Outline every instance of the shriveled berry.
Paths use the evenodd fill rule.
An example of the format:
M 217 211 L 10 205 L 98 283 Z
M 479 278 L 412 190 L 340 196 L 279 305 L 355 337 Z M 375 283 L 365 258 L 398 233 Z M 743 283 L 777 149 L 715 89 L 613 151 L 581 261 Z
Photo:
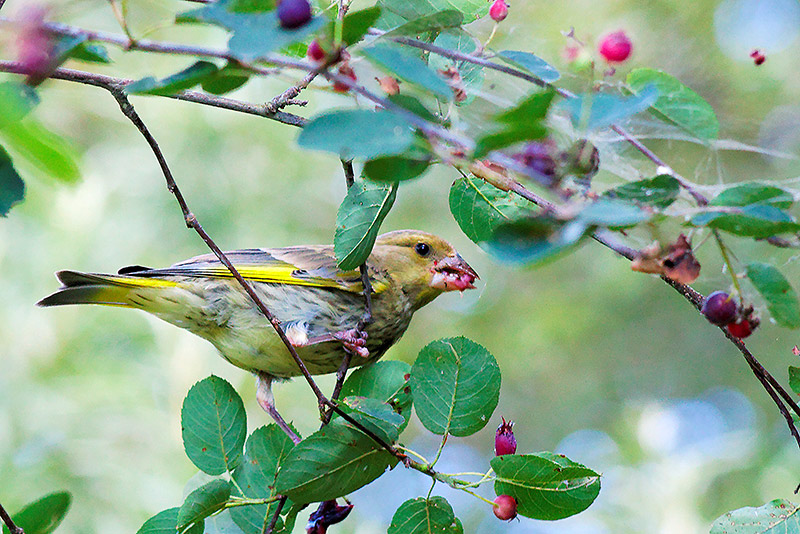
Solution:
M 282 27 L 291 29 L 299 27 L 307 23 L 312 17 L 311 7 L 308 0 L 281 0 L 277 7 L 277 12 L 278 18 Z
M 507 421 L 502 417 L 502 422 L 496 431 L 495 442 L 495 455 L 500 456 L 515 453 L 517 448 L 516 440 L 513 431 L 514 421 Z
M 338 74 L 347 78 L 355 82 L 357 79 L 356 75 L 352 68 L 346 63 L 342 63 L 338 68 Z M 335 92 L 344 93 L 348 92 L 350 90 L 349 86 L 344 83 L 338 81 L 334 81 L 333 85 L 333 89 Z
M 514 159 L 518 160 L 532 171 L 547 178 L 554 178 L 557 173 L 557 163 L 553 156 L 555 149 L 554 143 L 549 140 L 544 141 L 528 143 L 523 151 L 513 155 Z
M 741 319 L 737 321 L 728 324 L 726 328 L 731 335 L 738 338 L 745 338 L 751 335 L 753 330 L 750 322 L 746 319 Z
M 632 42 L 623 30 L 606 34 L 601 40 L 599 47 L 599 52 L 608 63 L 618 63 L 627 60 L 632 51 Z
M 514 519 L 517 515 L 517 503 L 515 499 L 508 495 L 499 495 L 494 501 L 493 511 L 495 516 L 499 519 L 504 520 L 509 520 Z
M 736 317 L 737 306 L 733 299 L 725 291 L 715 291 L 706 297 L 701 308 L 701 312 L 710 323 L 720 326 L 725 326 L 734 321 Z
M 762 65 L 766 60 L 766 57 L 760 50 L 756 49 L 756 50 L 751 51 L 750 56 L 753 60 L 755 65 L 758 66 Z
M 508 13 L 508 4 L 506 4 L 505 0 L 495 0 L 490 8 L 489 13 L 490 17 L 496 22 L 501 22 L 507 17 Z
M 326 52 L 315 38 L 309 45 L 307 51 L 307 56 L 309 60 L 316 62 L 322 62 L 326 57 Z

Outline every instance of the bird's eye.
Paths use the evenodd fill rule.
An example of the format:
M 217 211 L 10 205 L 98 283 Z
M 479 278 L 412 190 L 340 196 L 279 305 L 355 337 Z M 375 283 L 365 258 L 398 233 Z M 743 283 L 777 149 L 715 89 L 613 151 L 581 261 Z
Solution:
M 430 246 L 426 243 L 422 242 L 415 244 L 415 252 L 422 257 L 426 257 L 430 252 L 431 251 Z

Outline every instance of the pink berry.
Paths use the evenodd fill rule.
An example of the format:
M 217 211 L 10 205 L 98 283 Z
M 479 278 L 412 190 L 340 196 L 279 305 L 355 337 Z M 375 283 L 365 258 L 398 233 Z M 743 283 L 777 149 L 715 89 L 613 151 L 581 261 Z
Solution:
M 724 326 L 736 320 L 737 308 L 736 302 L 726 292 L 720 291 L 715 291 L 706 297 L 701 308 L 701 312 L 710 323 L 720 326 Z
M 605 35 L 601 40 L 599 47 L 599 52 L 607 62 L 612 63 L 622 62 L 628 59 L 632 51 L 632 43 L 624 31 L 617 31 Z
M 338 68 L 338 74 L 347 78 L 355 82 L 357 79 L 356 75 L 352 68 L 346 63 L 342 63 Z M 351 88 L 347 85 L 338 81 L 334 81 L 333 86 L 333 91 L 341 93 L 347 93 Z
M 495 0 L 490 8 L 489 13 L 490 17 L 496 22 L 501 22 L 507 17 L 508 13 L 508 4 L 506 4 L 505 0 Z
M 753 58 L 755 66 L 759 66 L 761 65 L 766 61 L 766 57 L 760 50 L 756 49 L 751 52 L 750 57 Z
M 494 501 L 493 513 L 498 519 L 505 520 L 509 520 L 514 519 L 517 515 L 517 503 L 515 499 L 508 495 L 499 495 Z
M 513 430 L 514 421 L 507 421 L 503 418 L 501 424 L 496 431 L 495 442 L 495 452 L 496 456 L 500 456 L 510 454 L 514 454 L 516 451 L 517 445 Z
M 277 12 L 278 18 L 282 27 L 290 29 L 299 27 L 307 23 L 312 17 L 311 7 L 308 0 L 281 0 L 277 7 Z
M 315 38 L 309 45 L 307 51 L 307 56 L 309 60 L 317 62 L 322 62 L 326 57 L 326 52 Z

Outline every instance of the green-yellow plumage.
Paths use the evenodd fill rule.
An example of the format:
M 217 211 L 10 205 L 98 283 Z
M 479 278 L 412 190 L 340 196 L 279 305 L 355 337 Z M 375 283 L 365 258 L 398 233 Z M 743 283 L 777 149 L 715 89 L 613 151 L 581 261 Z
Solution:
M 228 361 L 241 368 L 270 377 L 298 376 L 299 370 L 275 332 L 224 266 L 212 255 L 203 255 L 160 270 L 128 266 L 115 275 L 60 271 L 57 275 L 64 287 L 38 303 L 42 306 L 73 304 L 97 304 L 140 309 L 209 340 Z M 238 271 L 250 282 L 265 304 L 279 321 L 311 373 L 320 374 L 336 371 L 345 353 L 343 344 L 335 336 L 355 328 L 364 311 L 363 291 L 359 271 L 339 271 L 331 246 L 298 246 L 275 249 L 248 249 L 226 253 Z M 372 285 L 373 322 L 366 327 L 368 357 L 354 356 L 351 365 L 357 366 L 380 358 L 405 332 L 415 311 L 445 291 L 470 289 L 477 275 L 446 241 L 433 235 L 413 230 L 403 230 L 380 235 L 366 264 Z

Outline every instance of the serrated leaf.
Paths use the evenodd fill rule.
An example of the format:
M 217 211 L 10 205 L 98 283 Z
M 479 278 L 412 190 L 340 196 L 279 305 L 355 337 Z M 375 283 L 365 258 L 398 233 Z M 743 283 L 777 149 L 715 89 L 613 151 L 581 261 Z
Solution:
M 397 46 L 392 46 L 384 44 L 377 44 L 363 49 L 364 55 L 389 73 L 401 79 L 409 82 L 429 91 L 441 99 L 449 101 L 453 99 L 453 92 L 449 85 L 420 59 L 416 56 Z
M 455 337 L 434 341 L 421 350 L 411 370 L 410 384 L 418 417 L 426 428 L 436 434 L 450 434 L 456 436 L 469 436 L 485 426 L 497 405 L 501 380 L 499 367 L 494 357 L 482 346 L 464 337 Z
M 174 507 L 163 511 L 148 519 L 137 532 L 137 534 L 176 534 L 177 530 L 177 519 L 180 508 Z M 202 524 L 195 524 L 186 531 L 180 534 L 203 534 L 204 529 Z
M 651 214 L 634 204 L 620 199 L 605 198 L 601 198 L 588 204 L 576 217 L 576 221 L 580 222 L 587 226 L 599 226 L 617 229 L 630 227 L 647 220 L 651 218 Z
M 13 522 L 27 534 L 48 534 L 54 531 L 63 520 L 71 504 L 72 498 L 70 492 L 57 492 L 45 496 L 27 505 L 21 510 L 12 516 Z M 3 534 L 10 534 L 8 526 L 3 525 Z
M 343 386 L 341 395 L 345 397 L 352 396 L 360 396 L 375 399 L 390 404 L 396 412 L 404 418 L 405 422 L 400 426 L 399 431 L 403 430 L 410 420 L 412 401 L 411 390 L 408 383 L 411 368 L 406 362 L 383 360 L 370 365 L 358 368 L 349 375 Z
M 560 104 L 566 108 L 575 127 L 588 130 L 594 130 L 603 129 L 630 117 L 649 108 L 658 99 L 658 90 L 653 86 L 648 86 L 635 95 L 626 97 L 616 95 L 600 93 L 587 93 L 564 101 Z
M 456 10 L 450 9 L 440 11 L 411 20 L 395 28 L 386 34 L 386 36 L 414 36 L 428 32 L 439 32 L 445 29 L 460 27 L 463 22 L 464 17 L 462 13 Z
M 177 529 L 181 531 L 194 524 L 198 524 L 202 525 L 205 518 L 223 509 L 231 494 L 231 484 L 226 480 L 218 480 L 213 480 L 191 492 L 187 497 L 179 510 L 177 517 Z
M 486 250 L 493 256 L 503 262 L 516 265 L 525 264 L 531 265 L 554 259 L 575 247 L 587 236 L 591 233 L 591 228 L 580 221 L 571 221 L 566 223 L 555 219 L 548 215 L 540 215 L 499 223 L 495 227 L 490 238 L 485 244 Z
M 681 83 L 677 78 L 665 73 L 651 68 L 639 68 L 631 71 L 627 77 L 627 84 L 636 93 L 642 93 L 649 86 L 655 87 L 658 92 L 658 98 L 651 106 L 651 111 L 660 118 L 683 129 L 690 134 L 702 139 L 714 139 L 718 137 L 719 124 L 713 108 L 695 92 Z
M 454 534 L 454 529 L 457 520 L 451 507 L 447 500 L 439 496 L 433 496 L 427 499 L 421 497 L 405 501 L 395 512 L 388 530 L 388 534 Z
M 336 229 L 334 237 L 334 252 L 340 268 L 345 271 L 354 269 L 365 262 L 371 252 L 380 229 L 380 225 L 388 214 L 395 200 L 397 191 L 397 184 L 387 185 L 377 184 L 366 181 L 358 181 L 349 188 L 346 196 L 337 212 Z
M 518 513 L 526 517 L 543 520 L 553 520 L 562 519 L 576 514 L 588 508 L 598 495 L 600 488 L 600 475 L 594 471 L 568 459 L 551 453 L 521 455 L 505 455 L 493 458 L 491 465 L 496 474 L 494 488 L 497 495 L 506 494 L 516 498 Z
M 168 96 L 193 87 L 214 76 L 218 70 L 217 66 L 210 62 L 206 61 L 198 61 L 187 68 L 179 72 L 161 79 L 157 79 L 153 77 L 147 77 L 136 81 L 126 86 L 125 91 L 130 94 L 138 94 Z
M 382 10 L 377 6 L 373 6 L 362 10 L 348 13 L 342 21 L 342 42 L 346 47 L 360 41 L 370 28 L 377 20 L 380 16 Z
M 641 180 L 624 184 L 603 193 L 604 197 L 619 199 L 639 204 L 654 206 L 658 208 L 665 209 L 673 203 L 680 193 L 680 186 L 678 181 L 673 176 L 667 175 L 659 175 L 653 178 Z
M 560 72 L 544 60 L 533 54 L 528 52 L 505 50 L 498 53 L 498 58 L 504 62 L 514 67 L 528 72 L 547 83 L 552 83 L 556 81 L 560 78 Z
M 282 464 L 276 482 L 276 492 L 286 495 L 296 503 L 300 504 L 333 499 L 354 491 L 378 478 L 387 468 L 396 465 L 397 459 L 378 446 L 368 437 L 359 431 L 341 424 L 342 419 L 337 419 L 296 445 Z
M 741 207 L 753 204 L 769 205 L 781 209 L 787 209 L 791 207 L 794 202 L 793 194 L 783 189 L 773 186 L 752 182 L 754 183 L 746 183 L 727 188 L 712 199 L 709 204 L 715 206 L 737 206 Z
M 34 166 L 47 177 L 66 183 L 75 183 L 80 177 L 80 171 L 78 165 L 78 156 L 72 146 L 63 138 L 47 129 L 32 117 L 27 118 L 4 126 L 0 131 L 0 136 L 4 141 L 7 148 Z
M 249 81 L 252 71 L 241 66 L 233 62 L 228 62 L 224 67 L 209 77 L 201 81 L 201 85 L 204 90 L 215 95 L 221 95 L 234 90 L 242 86 Z
M 211 475 L 217 475 L 234 470 L 241 462 L 246 433 L 246 415 L 242 401 L 232 386 L 223 379 L 213 375 L 195 384 L 191 389 L 184 400 L 181 412 L 182 433 L 185 451 L 190 460 L 201 470 Z
M 800 515 L 798 511 L 800 507 L 788 501 L 781 499 L 776 499 L 758 508 L 747 507 L 729 512 L 715 520 L 709 534 L 800 534 Z
M 393 443 L 399 438 L 400 429 L 405 423 L 405 418 L 399 414 L 387 403 L 380 400 L 362 396 L 347 396 L 342 403 L 349 408 L 351 416 L 386 442 Z
M 13 206 L 24 199 L 25 193 L 25 185 L 22 179 L 15 169 L 10 157 L 4 149 L 0 145 L 0 216 L 6 217 Z
M 708 211 L 696 215 L 689 222 L 694 226 L 705 226 L 725 231 L 733 234 L 747 237 L 764 238 L 783 233 L 800 232 L 800 226 L 791 215 L 773 206 L 762 204 L 754 204 L 739 208 L 733 207 L 718 211 L 710 207 Z
M 340 110 L 320 114 L 311 119 L 302 130 L 298 138 L 298 144 L 304 148 L 331 152 L 343 159 L 362 158 L 368 159 L 403 153 L 413 143 L 413 131 L 410 125 L 402 116 L 386 111 L 352 110 Z
M 455 181 L 451 187 L 449 195 L 449 205 L 452 214 L 461 229 L 469 239 L 476 243 L 489 240 L 498 225 L 532 213 L 531 209 L 532 205 L 527 201 L 510 192 L 504 192 L 480 180 L 469 177 L 462 177 Z
M 766 301 L 769 312 L 778 324 L 791 328 L 800 328 L 800 306 L 797 295 L 791 285 L 775 266 L 763 263 L 750 263 L 746 269 L 747 275 L 754 286 Z
M 791 389 L 795 394 L 800 395 L 800 367 L 790 366 L 788 368 L 789 385 Z

